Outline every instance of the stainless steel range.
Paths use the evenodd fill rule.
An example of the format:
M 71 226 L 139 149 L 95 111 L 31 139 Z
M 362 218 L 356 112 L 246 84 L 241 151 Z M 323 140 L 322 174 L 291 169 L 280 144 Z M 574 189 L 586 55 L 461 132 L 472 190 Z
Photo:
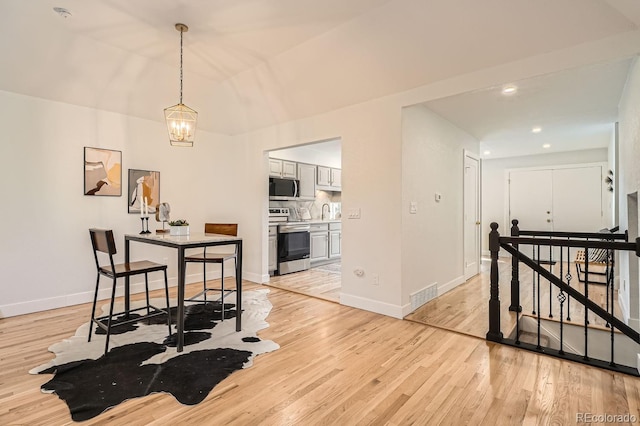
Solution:
M 301 222 L 289 222 L 291 211 L 288 207 L 269 207 L 269 221 L 270 225 L 277 224 L 277 268 L 275 272 L 277 275 L 281 275 L 305 270 L 310 268 L 310 227 L 309 223 Z
M 288 223 L 278 225 L 278 265 L 277 274 L 281 275 L 306 270 L 310 268 L 310 223 Z

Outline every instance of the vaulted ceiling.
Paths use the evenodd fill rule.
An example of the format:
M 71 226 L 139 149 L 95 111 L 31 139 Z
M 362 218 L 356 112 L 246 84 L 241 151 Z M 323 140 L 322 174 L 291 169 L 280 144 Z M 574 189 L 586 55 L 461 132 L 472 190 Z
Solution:
M 184 102 L 200 113 L 199 127 L 213 132 L 237 134 L 281 122 L 306 117 L 525 58 L 582 45 L 639 30 L 640 7 L 635 0 L 193 0 L 0 0 L 2 24 L 0 86 L 2 90 L 161 121 L 163 108 L 175 104 L 179 94 L 179 34 L 173 26 L 179 21 L 190 26 L 184 36 Z M 627 74 L 616 68 L 607 77 L 618 79 L 602 97 L 609 114 Z M 478 123 L 467 131 L 482 139 L 493 132 Z M 467 127 L 474 120 L 450 113 L 448 119 Z M 443 103 L 431 105 L 445 116 L 457 108 Z M 65 19 L 52 11 L 54 7 L 65 7 L 72 14 Z M 586 85 L 596 77 L 583 72 Z M 471 97 L 463 103 L 476 103 Z

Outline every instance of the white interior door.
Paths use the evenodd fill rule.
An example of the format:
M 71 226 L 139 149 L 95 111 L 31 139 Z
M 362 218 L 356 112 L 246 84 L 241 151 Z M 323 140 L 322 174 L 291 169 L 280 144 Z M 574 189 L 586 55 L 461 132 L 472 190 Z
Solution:
M 480 174 L 479 159 L 472 156 L 465 152 L 464 165 L 464 267 L 465 280 L 478 274 L 480 270 L 480 243 L 481 237 L 480 233 L 481 229 L 480 212 Z
M 553 170 L 553 229 L 557 231 L 590 232 L 596 232 L 604 227 L 604 218 L 602 208 L 602 166 L 590 166 L 589 167 L 557 169 Z
M 503 230 L 502 235 L 507 235 L 510 233 L 511 221 L 516 218 L 519 222 L 519 228 L 528 230 L 553 231 L 552 214 L 552 170 L 524 170 L 522 171 L 512 171 L 509 175 L 509 218 L 508 229 Z

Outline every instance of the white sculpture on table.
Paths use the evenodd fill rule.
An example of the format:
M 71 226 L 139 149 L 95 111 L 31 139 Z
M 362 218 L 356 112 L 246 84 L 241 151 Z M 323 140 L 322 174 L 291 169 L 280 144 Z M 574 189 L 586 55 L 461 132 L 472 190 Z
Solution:
M 156 230 L 156 233 L 167 233 L 170 231 L 165 229 L 165 223 L 170 220 L 170 205 L 167 203 L 160 203 L 156 209 L 156 221 L 162 222 L 162 230 Z

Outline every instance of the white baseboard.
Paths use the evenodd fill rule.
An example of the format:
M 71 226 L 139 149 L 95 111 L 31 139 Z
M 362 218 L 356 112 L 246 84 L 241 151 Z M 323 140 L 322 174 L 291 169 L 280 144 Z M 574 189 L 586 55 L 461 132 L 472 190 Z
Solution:
M 388 316 L 399 319 L 403 319 L 403 307 L 386 303 L 375 300 L 349 294 L 341 293 L 340 296 L 340 303 L 344 305 Z
M 464 283 L 465 281 L 464 276 L 460 276 L 442 285 L 438 285 L 438 297 L 444 294 L 453 289 L 459 285 Z
M 31 300 L 12 304 L 0 305 L 0 318 L 5 318 L 81 304 L 93 301 L 95 281 L 92 281 L 92 287 L 90 290 L 78 293 L 48 298 Z M 102 277 L 101 282 L 100 289 L 98 293 L 98 300 L 108 300 L 111 296 L 110 279 Z M 144 279 L 136 278 L 131 281 L 131 294 L 135 294 L 144 292 Z M 243 272 L 243 279 L 252 282 L 261 283 L 262 275 L 248 272 Z M 164 288 L 164 282 L 162 278 L 150 279 L 149 286 L 150 291 Z M 186 284 L 203 281 L 203 275 L 201 271 L 194 274 L 190 274 L 185 277 Z M 124 293 L 124 280 L 119 278 L 116 293 L 116 297 L 121 297 Z M 220 279 L 220 271 L 212 271 L 207 273 L 207 279 Z M 168 282 L 170 287 L 177 287 L 177 277 L 169 277 Z M 225 279 L 234 276 L 225 274 Z

